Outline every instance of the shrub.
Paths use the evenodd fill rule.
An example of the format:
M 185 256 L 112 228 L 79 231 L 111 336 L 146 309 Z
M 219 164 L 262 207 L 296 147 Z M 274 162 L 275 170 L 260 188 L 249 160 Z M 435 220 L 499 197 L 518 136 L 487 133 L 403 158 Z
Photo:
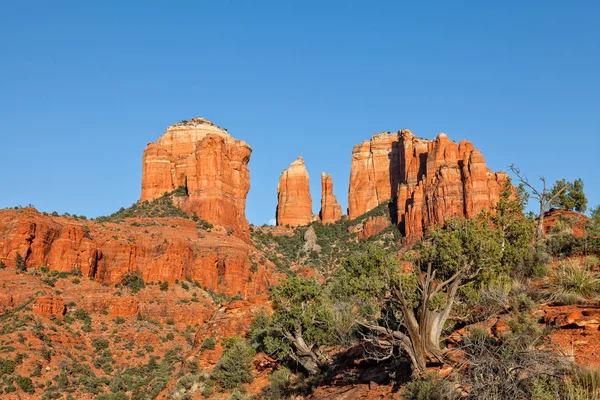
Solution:
M 547 279 L 545 283 L 545 288 L 551 300 L 553 300 L 562 295 L 575 295 L 585 297 L 592 297 L 600 293 L 600 274 L 588 269 L 580 263 L 575 261 L 566 261 L 558 266 Z
M 201 346 L 201 350 L 214 350 L 216 345 L 216 343 L 215 339 L 211 337 L 206 337 L 208 338 L 205 338 Z
M 161 283 L 160 288 L 161 291 L 168 291 L 169 283 L 165 281 L 166 282 Z
M 34 389 L 33 384 L 31 379 L 27 377 L 17 376 L 15 379 L 15 381 L 20 388 L 25 392 L 30 394 L 34 392 Z
M 23 258 L 19 252 L 17 252 L 16 257 L 16 270 L 19 272 L 25 272 L 26 270 L 25 260 Z
M 435 375 L 428 375 L 423 378 L 413 381 L 405 385 L 404 398 L 408 400 L 443 400 L 458 399 L 459 395 L 451 384 L 440 377 Z
M 114 322 L 116 323 L 114 324 L 122 324 L 126 321 L 125 318 L 119 316 L 117 317 L 116 317 Z
M 263 388 L 262 394 L 262 398 L 266 400 L 278 400 L 284 398 L 289 395 L 291 390 L 290 383 L 291 373 L 289 369 L 282 367 L 273 372 L 269 377 L 269 385 Z
M 133 294 L 137 293 L 141 289 L 145 287 L 145 284 L 141 276 L 133 272 L 129 272 L 122 276 L 121 282 L 123 286 L 129 288 Z
M 241 384 L 251 382 L 252 378 L 251 374 L 252 362 L 255 352 L 253 348 L 246 343 L 246 341 L 239 337 L 234 337 L 223 340 L 224 353 L 212 371 L 212 377 L 219 385 L 225 389 L 231 389 L 238 388 Z
M 96 351 L 97 352 L 99 352 L 108 348 L 109 344 L 108 340 L 99 338 L 96 338 L 92 340 L 92 344 Z

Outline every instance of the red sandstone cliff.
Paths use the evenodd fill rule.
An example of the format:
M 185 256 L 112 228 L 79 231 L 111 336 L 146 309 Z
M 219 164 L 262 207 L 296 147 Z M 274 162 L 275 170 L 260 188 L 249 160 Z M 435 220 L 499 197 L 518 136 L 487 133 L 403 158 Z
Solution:
M 354 218 L 392 198 L 397 196 L 398 221 L 404 228 L 406 236 L 417 237 L 422 235 L 426 227 L 435 224 L 440 224 L 452 217 L 473 217 L 483 209 L 492 209 L 498 200 L 501 188 L 508 177 L 504 172 L 495 173 L 487 168 L 485 161 L 480 151 L 476 150 L 470 142 L 462 141 L 459 145 L 451 140 L 443 133 L 433 140 L 426 140 L 415 137 L 408 129 L 393 134 L 381 133 L 354 147 L 349 192 L 349 218 Z
M 312 199 L 310 194 L 309 177 L 302 157 L 298 157 L 298 159 L 291 163 L 289 168 L 283 171 L 280 178 L 278 186 L 278 201 L 276 219 L 278 225 L 300 226 L 310 224 L 312 217 Z
M 245 214 L 246 197 L 250 186 L 250 178 L 248 164 L 252 148 L 243 141 L 234 139 L 224 130 L 201 117 L 169 126 L 164 134 L 154 143 L 149 143 L 144 152 L 142 163 L 142 191 L 140 201 L 149 200 L 159 197 L 182 186 L 186 188 L 188 196 L 180 198 L 179 206 L 190 215 L 196 214 L 200 218 L 216 225 L 221 225 L 238 237 L 249 242 L 249 229 Z
M 34 209 L 0 210 L 0 259 L 9 267 L 14 267 L 17 253 L 24 258 L 27 268 L 46 266 L 53 270 L 69 272 L 74 268 L 79 268 L 85 277 L 93 277 L 95 281 L 115 284 L 120 282 L 124 274 L 131 272 L 138 274 L 147 282 L 185 280 L 197 281 L 201 286 L 229 295 L 240 294 L 246 297 L 264 292 L 270 284 L 272 276 L 263 265 L 258 266 L 258 271 L 252 272 L 248 254 L 254 250 L 241 239 L 226 234 L 199 230 L 193 221 L 179 218 L 137 218 L 127 219 L 120 223 L 87 221 L 64 217 L 53 217 L 41 214 Z
M 331 175 L 327 175 L 323 172 L 321 176 L 322 191 L 321 204 L 321 208 L 319 216 L 322 223 L 333 223 L 341 219 L 342 215 L 342 209 L 338 202 L 336 197 L 333 192 L 333 184 Z

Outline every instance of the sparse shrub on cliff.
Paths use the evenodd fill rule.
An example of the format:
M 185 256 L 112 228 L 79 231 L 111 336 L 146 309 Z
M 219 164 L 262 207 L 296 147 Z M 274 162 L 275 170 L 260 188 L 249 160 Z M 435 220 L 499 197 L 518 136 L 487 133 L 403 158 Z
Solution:
M 130 271 L 122 276 L 121 280 L 122 286 L 129 288 L 133 294 L 137 293 L 140 290 L 146 286 L 142 278 L 139 274 Z
M 160 283 L 160 290 L 163 291 L 168 291 L 169 285 L 167 281 Z
M 4 269 L 6 268 L 6 264 L 1 260 L 0 261 L 0 269 Z
M 180 197 L 187 196 L 188 194 L 187 188 L 184 186 L 182 185 L 177 188 L 177 189 L 172 192 L 171 192 L 173 196 Z M 169 194 L 170 193 L 166 193 L 167 197 Z
M 201 346 L 201 350 L 214 350 L 216 345 L 216 343 L 215 339 L 211 337 L 206 337 L 208 338 L 205 338 Z
M 25 261 L 19 252 L 17 252 L 16 257 L 16 268 L 17 272 L 25 272 L 27 268 L 26 269 Z
M 100 217 L 96 219 L 99 222 L 117 222 L 121 221 L 125 218 L 156 218 L 167 217 L 191 219 L 188 215 L 173 203 L 173 198 L 176 194 L 174 193 L 182 193 L 175 190 L 151 201 L 147 200 L 132 204 L 132 206 L 126 209 L 122 208 L 118 211 L 108 216 Z

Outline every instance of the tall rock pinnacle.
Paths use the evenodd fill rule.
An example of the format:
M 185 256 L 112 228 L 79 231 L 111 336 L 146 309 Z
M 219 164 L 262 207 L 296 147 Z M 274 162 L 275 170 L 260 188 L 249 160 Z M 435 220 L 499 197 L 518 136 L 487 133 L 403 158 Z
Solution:
M 323 172 L 321 175 L 322 195 L 321 200 L 321 208 L 319 216 L 322 223 L 333 223 L 341 219 L 342 215 L 342 210 L 341 205 L 338 204 L 336 197 L 333 193 L 333 188 L 332 177 Z
M 310 194 L 309 181 L 309 177 L 302 157 L 298 157 L 298 159 L 291 163 L 289 168 L 283 171 L 280 178 L 278 186 L 278 201 L 276 217 L 277 225 L 283 225 L 298 226 L 310 224 L 312 217 L 312 199 Z

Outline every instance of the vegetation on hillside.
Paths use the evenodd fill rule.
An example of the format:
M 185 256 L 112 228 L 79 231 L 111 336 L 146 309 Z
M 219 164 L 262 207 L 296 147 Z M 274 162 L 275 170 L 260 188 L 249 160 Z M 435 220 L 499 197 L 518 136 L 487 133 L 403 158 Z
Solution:
M 323 224 L 315 221 L 308 226 L 293 228 L 293 236 L 275 236 L 269 232 L 267 233 L 260 228 L 254 228 L 251 234 L 252 243 L 257 249 L 261 250 L 270 261 L 274 263 L 279 270 L 293 276 L 289 268 L 293 265 L 299 265 L 311 267 L 326 277 L 331 274 L 348 254 L 363 251 L 370 245 L 377 244 L 386 249 L 392 249 L 401 238 L 398 228 L 390 222 L 390 226 L 377 235 L 368 239 L 359 240 L 357 232 L 350 232 L 349 228 L 362 224 L 370 217 L 389 216 L 394 202 L 382 204 L 356 219 L 350 220 L 344 219 L 331 224 Z M 304 237 L 309 227 L 315 230 L 317 248 L 305 249 L 305 241 Z

